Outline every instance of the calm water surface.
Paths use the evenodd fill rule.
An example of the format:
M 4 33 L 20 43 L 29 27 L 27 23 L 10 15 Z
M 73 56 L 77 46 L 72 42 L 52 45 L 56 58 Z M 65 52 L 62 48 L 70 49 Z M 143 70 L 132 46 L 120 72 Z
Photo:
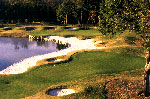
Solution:
M 30 41 L 26 38 L 14 38 L 0 37 L 0 71 L 13 64 L 14 63 L 19 62 L 19 61 L 29 57 L 39 55 L 48 53 L 56 51 L 58 51 L 57 46 L 58 45 L 52 42 L 44 42 L 32 41 L 32 42 Z

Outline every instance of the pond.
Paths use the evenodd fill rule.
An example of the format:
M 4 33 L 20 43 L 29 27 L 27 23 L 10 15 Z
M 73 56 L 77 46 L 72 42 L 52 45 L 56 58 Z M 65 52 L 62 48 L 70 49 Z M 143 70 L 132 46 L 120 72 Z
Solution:
M 26 58 L 33 56 L 40 55 L 56 51 L 60 50 L 60 49 L 56 43 L 52 42 L 47 42 L 33 41 L 29 41 L 28 38 L 14 38 L 0 37 L 0 71 L 6 68 L 14 63 L 18 62 Z

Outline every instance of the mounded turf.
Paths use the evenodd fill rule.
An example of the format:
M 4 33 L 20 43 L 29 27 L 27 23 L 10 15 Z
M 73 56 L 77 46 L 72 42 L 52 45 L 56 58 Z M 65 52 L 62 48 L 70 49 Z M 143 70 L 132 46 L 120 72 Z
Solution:
M 100 74 L 117 73 L 124 71 L 127 71 L 136 69 L 144 67 L 145 62 L 144 58 L 143 58 L 136 56 L 121 54 L 114 53 L 110 52 L 103 52 L 93 51 L 95 52 L 90 52 L 78 53 L 72 56 L 70 60 L 68 62 L 56 64 L 50 64 L 38 67 L 35 68 L 27 72 L 22 74 L 5 76 L 0 75 L 0 98 L 3 99 L 16 99 L 24 97 L 33 95 L 41 91 L 50 86 L 69 81 L 78 80 L 76 79 L 88 77 L 90 75 Z

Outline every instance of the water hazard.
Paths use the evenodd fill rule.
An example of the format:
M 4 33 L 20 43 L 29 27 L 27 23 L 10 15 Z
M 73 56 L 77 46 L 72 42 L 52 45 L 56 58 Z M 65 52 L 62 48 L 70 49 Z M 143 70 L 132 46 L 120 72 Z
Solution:
M 60 49 L 57 44 L 56 44 L 53 42 L 44 42 L 34 41 L 30 41 L 26 38 L 14 38 L 0 37 L 0 71 L 6 68 L 14 63 L 18 62 L 26 58 L 33 56 L 40 55 L 56 51 L 60 50 Z

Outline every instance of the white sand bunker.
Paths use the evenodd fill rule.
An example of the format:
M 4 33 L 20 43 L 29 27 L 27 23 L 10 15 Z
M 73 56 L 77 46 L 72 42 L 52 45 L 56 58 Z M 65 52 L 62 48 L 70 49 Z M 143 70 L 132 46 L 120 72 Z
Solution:
M 51 90 L 47 93 L 50 95 L 55 96 L 62 96 L 71 94 L 75 93 L 75 90 L 71 89 L 53 89 L 55 90 Z
M 36 66 L 36 63 L 41 60 L 54 57 L 62 56 L 66 55 L 71 52 L 76 51 L 88 49 L 101 49 L 106 47 L 96 47 L 95 44 L 97 42 L 93 42 L 93 39 L 80 40 L 75 37 L 66 38 L 57 36 L 50 36 L 46 38 L 49 41 L 53 40 L 57 41 L 61 41 L 61 42 L 66 44 L 67 42 L 69 45 L 69 47 L 65 49 L 58 51 L 50 53 L 49 53 L 42 55 L 33 56 L 20 61 L 21 62 L 14 63 L 13 65 L 9 66 L 5 69 L 1 71 L 0 70 L 0 74 L 17 74 L 22 73 L 26 71 L 30 68 Z M 54 62 L 58 61 L 62 61 L 59 59 L 55 60 L 54 61 Z

